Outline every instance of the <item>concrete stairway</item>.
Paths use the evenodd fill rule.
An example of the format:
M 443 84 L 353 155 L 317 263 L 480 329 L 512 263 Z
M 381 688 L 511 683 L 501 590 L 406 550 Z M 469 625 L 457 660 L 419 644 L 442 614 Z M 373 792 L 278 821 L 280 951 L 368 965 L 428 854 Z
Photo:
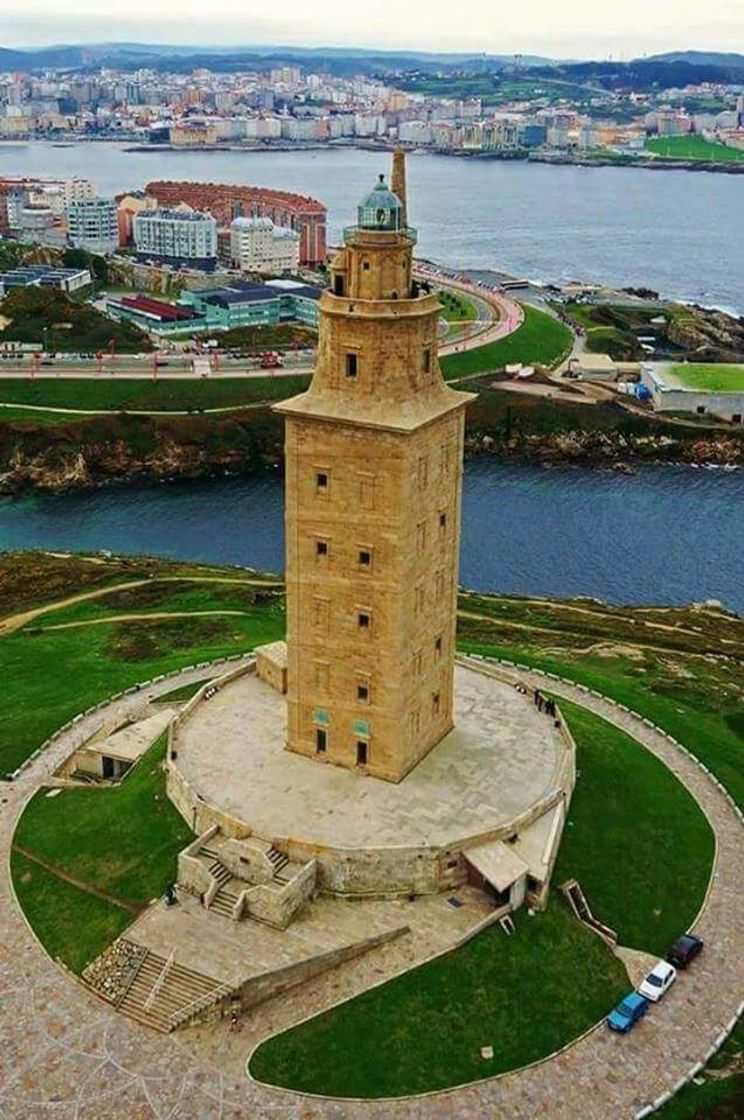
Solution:
M 272 846 L 268 848 L 266 854 L 274 867 L 274 878 L 280 882 L 288 882 L 291 876 L 282 873 L 289 863 L 289 859 L 286 855 Z
M 167 1033 L 230 992 L 229 987 L 210 977 L 181 965 L 171 958 L 167 960 L 155 953 L 147 951 L 129 986 L 117 1002 L 117 1008 L 132 1019 L 162 1033 Z
M 210 861 L 208 865 L 209 873 L 221 884 L 208 909 L 231 919 L 233 908 L 238 898 L 238 893 L 227 886 L 233 878 L 230 872 L 219 859 L 219 853 L 207 847 L 201 849 L 200 854 Z

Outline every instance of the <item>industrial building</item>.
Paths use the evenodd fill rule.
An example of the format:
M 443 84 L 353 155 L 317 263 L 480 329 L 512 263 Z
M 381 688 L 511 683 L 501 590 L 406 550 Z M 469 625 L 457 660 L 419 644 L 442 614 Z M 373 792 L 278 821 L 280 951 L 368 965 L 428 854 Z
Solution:
M 44 265 L 34 266 L 21 266 L 0 274 L 0 298 L 5 296 L 13 289 L 33 286 L 54 288 L 69 294 L 85 288 L 93 284 L 89 269 L 61 268 Z
M 296 322 L 315 327 L 319 318 L 318 305 L 321 289 L 287 280 L 258 284 L 237 280 L 232 286 L 196 291 L 184 291 L 176 305 L 140 295 L 107 300 L 107 311 L 112 318 L 131 322 L 147 331 L 159 334 L 215 332 L 250 326 L 268 326 L 283 322 Z
M 693 364 L 643 363 L 641 374 L 642 383 L 647 387 L 654 410 L 664 412 L 690 413 L 700 416 L 709 416 L 740 425 L 744 422 L 744 366 L 720 365 L 713 367 Z

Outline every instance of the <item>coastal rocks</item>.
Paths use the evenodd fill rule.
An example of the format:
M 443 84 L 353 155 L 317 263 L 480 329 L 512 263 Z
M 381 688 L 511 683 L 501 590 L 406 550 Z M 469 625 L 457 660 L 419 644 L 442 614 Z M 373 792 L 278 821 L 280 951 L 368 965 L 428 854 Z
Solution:
M 160 481 L 206 477 L 213 474 L 252 474 L 281 462 L 281 429 L 274 417 L 256 410 L 245 416 L 235 415 L 222 419 L 194 416 L 175 418 L 120 416 L 100 416 L 92 420 L 39 428 L 28 423 L 0 425 L 0 493 L 14 494 L 30 489 L 59 492 L 144 480 Z
M 667 434 L 634 434 L 611 431 L 589 431 L 578 429 L 546 434 L 527 433 L 506 437 L 499 433 L 467 433 L 466 450 L 503 457 L 563 464 L 608 466 L 629 471 L 631 462 L 674 462 L 698 465 L 744 466 L 744 440 L 735 436 L 720 435 L 692 439 L 682 428 L 679 439 Z

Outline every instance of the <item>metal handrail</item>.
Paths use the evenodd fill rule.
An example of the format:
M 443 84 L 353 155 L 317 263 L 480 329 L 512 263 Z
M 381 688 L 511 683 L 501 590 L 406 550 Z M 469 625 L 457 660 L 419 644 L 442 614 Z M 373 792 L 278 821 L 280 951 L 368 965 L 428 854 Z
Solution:
M 143 1006 L 144 1010 L 149 1011 L 165 980 L 175 960 L 176 949 L 174 947 L 171 952 L 155 982 Z
M 224 982 L 204 993 L 183 1007 L 171 1013 L 169 1017 L 169 1025 L 175 1026 L 196 1011 L 212 1002 L 232 992 L 232 986 Z

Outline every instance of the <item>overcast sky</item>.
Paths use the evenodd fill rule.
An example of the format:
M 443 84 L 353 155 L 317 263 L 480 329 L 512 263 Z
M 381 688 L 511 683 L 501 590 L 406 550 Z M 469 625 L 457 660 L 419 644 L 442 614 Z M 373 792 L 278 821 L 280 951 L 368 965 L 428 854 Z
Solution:
M 543 54 L 559 57 L 627 58 L 673 49 L 709 49 L 744 52 L 744 2 L 737 0 L 657 0 L 559 0 L 518 0 L 512 3 L 494 0 L 350 0 L 253 0 L 159 0 L 130 0 L 117 12 L 118 5 L 103 4 L 98 0 L 75 0 L 75 5 L 54 0 L 0 0 L 0 46 L 22 46 L 118 40 L 223 45 L 275 44 L 313 46 L 347 46 Z

